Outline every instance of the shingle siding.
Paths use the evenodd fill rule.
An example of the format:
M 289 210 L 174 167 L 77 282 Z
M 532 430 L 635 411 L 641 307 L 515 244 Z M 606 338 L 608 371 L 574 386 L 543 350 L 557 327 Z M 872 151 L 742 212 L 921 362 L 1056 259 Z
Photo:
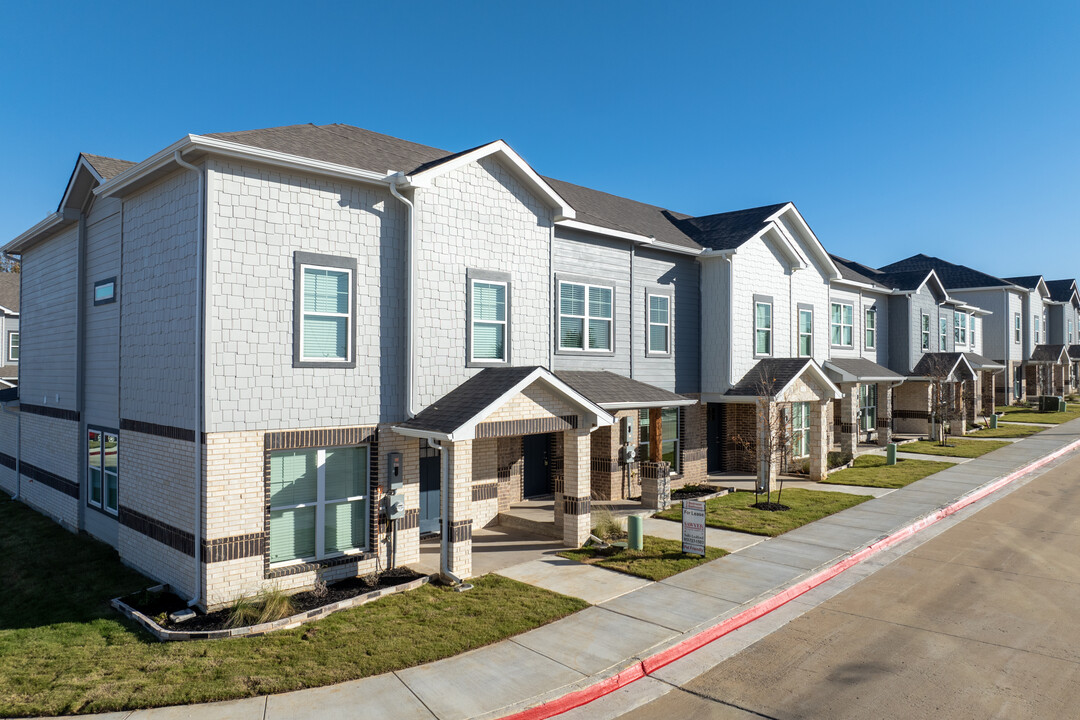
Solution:
M 94 205 L 87 219 L 87 234 L 85 288 L 82 300 L 85 316 L 85 418 L 88 423 L 115 428 L 119 426 L 120 310 L 123 299 L 123 289 L 119 283 L 120 273 L 121 213 L 120 201 L 116 199 L 106 199 Z M 117 301 L 110 303 L 94 306 L 94 283 L 109 278 L 117 278 Z
M 25 251 L 22 256 L 22 275 L 33 280 L 23 283 L 22 293 L 20 367 L 20 396 L 24 402 L 71 410 L 76 409 L 76 292 L 78 228 L 74 227 Z
M 696 393 L 700 391 L 700 295 L 699 266 L 693 257 L 668 254 L 641 248 L 634 259 L 634 296 L 629 303 L 634 324 L 632 352 L 634 356 L 634 379 L 679 393 Z M 647 333 L 646 294 L 648 288 L 673 293 L 672 314 L 673 354 L 662 357 L 649 357 L 646 352 Z

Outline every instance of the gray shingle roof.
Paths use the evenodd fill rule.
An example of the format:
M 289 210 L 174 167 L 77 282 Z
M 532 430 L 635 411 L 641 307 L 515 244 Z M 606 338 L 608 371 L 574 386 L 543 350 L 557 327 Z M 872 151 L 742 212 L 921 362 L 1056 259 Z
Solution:
M 0 402 L 13 402 L 19 400 L 19 390 L 18 386 L 13 388 L 7 388 L 0 390 Z
M 1069 345 L 1068 352 L 1069 357 L 1075 360 L 1080 360 L 1080 344 Z
M 851 377 L 857 380 L 876 381 L 895 381 L 902 380 L 904 376 L 865 358 L 834 358 L 825 362 L 823 368 L 834 382 L 851 382 Z
M 9 272 L 0 272 L 0 305 L 11 310 L 18 312 L 20 304 L 20 289 L 21 273 Z
M 789 203 L 777 204 L 698 217 L 688 217 L 679 221 L 680 228 L 699 244 L 715 250 L 724 250 L 737 248 L 763 229 L 768 218 Z
M 951 377 L 958 364 L 962 364 L 965 359 L 964 353 L 956 352 L 948 353 L 924 353 L 910 374 L 913 377 L 934 377 L 938 375 L 940 370 L 942 374 L 948 369 L 948 376 Z
M 1063 279 L 1057 280 L 1044 281 L 1050 293 L 1050 299 L 1056 302 L 1068 302 L 1070 299 L 1074 290 L 1076 281 L 1073 279 Z
M 15 364 L 0 366 L 0 378 L 8 380 L 17 379 L 19 372 L 19 366 Z
M 1030 290 L 1034 290 L 1037 289 L 1038 283 L 1043 277 L 1035 274 L 1030 276 L 1018 276 L 1002 278 L 1002 279 L 1020 287 Z
M 107 180 L 136 165 L 138 163 L 86 153 L 81 153 L 82 157 L 86 159 L 89 163 L 103 178 Z
M 558 378 L 599 406 L 619 405 L 628 406 L 634 404 L 644 407 L 661 405 L 694 404 L 696 401 L 666 390 L 608 371 L 561 371 L 554 373 Z
M 724 394 L 728 396 L 740 396 L 755 397 L 777 393 L 801 373 L 808 363 L 813 362 L 808 358 L 776 358 L 761 360 L 737 383 Z
M 974 370 L 1002 370 L 1006 368 L 1003 364 L 976 353 L 970 352 L 965 352 L 964 355 Z
M 399 425 L 405 428 L 448 435 L 460 427 L 537 369 L 537 365 L 522 367 L 488 368 L 475 375 L 410 419 Z
M 966 266 L 955 264 L 935 257 L 922 254 L 918 254 L 879 268 L 882 272 L 891 273 L 934 270 L 944 286 L 948 289 L 957 289 L 981 287 L 1010 287 L 1012 283 Z
M 1066 346 L 1063 344 L 1040 344 L 1035 347 L 1030 358 L 1031 362 L 1046 363 L 1054 363 L 1058 362 L 1066 351 Z
M 843 279 L 851 281 L 880 287 L 883 289 L 890 289 L 873 278 L 881 273 L 875 269 L 857 262 L 846 259 L 830 253 L 830 257 L 836 265 Z

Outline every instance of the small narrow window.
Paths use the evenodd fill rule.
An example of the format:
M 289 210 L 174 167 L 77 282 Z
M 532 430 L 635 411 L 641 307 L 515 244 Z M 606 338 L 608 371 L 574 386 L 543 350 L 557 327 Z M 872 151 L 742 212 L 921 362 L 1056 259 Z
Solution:
M 813 353 L 813 313 L 812 309 L 799 308 L 798 312 L 799 320 L 798 330 L 799 336 L 799 357 L 811 357 Z
M 929 351 L 930 347 L 931 330 L 930 325 L 930 316 L 922 312 L 921 317 L 921 349 L 924 351 Z
M 810 452 L 810 402 L 794 402 L 791 409 L 791 426 L 792 454 L 793 458 L 801 458 L 809 456 Z
M 1074 326 L 1072 318 L 1068 322 L 1068 342 L 1070 345 L 1073 344 L 1073 330 Z M 15 333 L 16 337 L 16 346 L 17 344 L 17 333 Z M 17 360 L 17 354 L 14 356 Z M 15 352 L 17 353 L 17 347 Z
M 670 297 L 665 295 L 650 295 L 648 297 L 649 328 L 648 333 L 648 349 L 651 354 L 666 354 L 670 352 L 671 319 L 670 314 Z
M 1017 312 L 1014 316 L 1014 343 L 1020 343 L 1022 335 L 1022 326 L 1021 315 Z
M 94 306 L 115 302 L 116 298 L 116 281 L 114 277 L 108 279 L 95 282 L 94 289 Z
M 865 309 L 865 349 L 874 349 L 876 346 L 876 309 L 872 308 Z
M 831 303 L 831 341 L 833 346 L 844 347 L 853 347 L 853 304 Z
M 1034 344 L 1040 344 L 1040 319 L 1038 315 L 1033 315 L 1033 328 Z
M 772 351 L 771 335 L 772 331 L 772 307 L 771 303 L 765 302 L 755 302 L 755 355 L 771 355 Z
M 18 361 L 19 357 L 19 332 L 9 332 L 8 337 L 8 357 L 10 361 Z
M 943 316 L 939 318 L 939 351 L 944 352 L 948 350 L 948 338 L 949 334 L 948 327 L 948 318 Z
M 501 282 L 471 281 L 472 303 L 471 352 L 470 359 L 474 361 L 486 361 L 505 362 L 507 358 L 506 346 L 507 326 L 507 284 Z
M 91 428 L 87 432 L 87 446 L 88 488 L 87 503 L 92 506 L 114 515 L 118 514 L 118 436 L 114 433 Z
M 969 339 L 969 346 L 974 352 L 976 349 L 976 319 L 974 315 L 970 316 Z
M 577 351 L 599 351 L 608 352 L 612 351 L 613 297 L 613 288 L 566 282 L 559 282 L 559 349 Z

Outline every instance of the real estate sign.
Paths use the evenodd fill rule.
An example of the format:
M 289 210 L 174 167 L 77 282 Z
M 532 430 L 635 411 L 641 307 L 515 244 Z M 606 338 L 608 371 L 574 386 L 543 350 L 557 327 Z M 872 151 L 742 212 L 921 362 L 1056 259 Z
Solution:
M 704 500 L 682 500 L 682 549 L 683 553 L 695 554 L 705 556 L 706 532 L 706 504 Z

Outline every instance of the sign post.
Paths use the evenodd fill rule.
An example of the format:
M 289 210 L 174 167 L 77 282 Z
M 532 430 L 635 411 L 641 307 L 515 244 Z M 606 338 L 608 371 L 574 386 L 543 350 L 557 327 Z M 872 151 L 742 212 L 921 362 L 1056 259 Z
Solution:
M 694 554 L 705 556 L 706 536 L 706 501 L 688 499 L 682 502 L 682 552 L 688 554 Z

